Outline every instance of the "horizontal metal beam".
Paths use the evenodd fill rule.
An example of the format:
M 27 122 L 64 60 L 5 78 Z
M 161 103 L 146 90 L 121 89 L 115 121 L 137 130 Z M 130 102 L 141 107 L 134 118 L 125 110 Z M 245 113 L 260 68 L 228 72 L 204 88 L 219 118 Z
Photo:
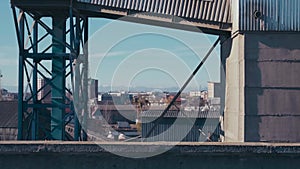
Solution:
M 63 53 L 43 53 L 45 54 L 39 53 L 38 54 L 32 53 L 26 53 L 25 56 L 25 58 L 28 58 L 40 60 L 50 60 L 54 58 L 65 58 L 65 60 L 70 60 L 71 56 L 70 58 L 71 54 Z
M 59 104 L 44 103 L 39 103 L 41 104 L 34 103 L 36 104 L 27 104 L 26 107 L 29 108 L 52 108 L 56 107 L 65 108 L 69 108 L 72 106 L 64 104 L 57 105 Z
M 25 9 L 25 8 L 30 9 L 35 9 L 39 8 L 39 9 L 48 7 L 49 8 L 51 9 L 53 7 L 70 7 L 71 3 L 72 0 L 46 0 L 42 1 L 38 0 L 11 0 L 11 4 L 12 4 L 18 7 L 18 8 Z

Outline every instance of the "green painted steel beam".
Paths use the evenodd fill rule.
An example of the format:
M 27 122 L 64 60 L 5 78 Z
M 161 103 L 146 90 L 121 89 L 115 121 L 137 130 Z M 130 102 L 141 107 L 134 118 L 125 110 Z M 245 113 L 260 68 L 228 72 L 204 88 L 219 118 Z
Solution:
M 38 103 L 38 99 L 36 94 L 38 90 L 37 81 L 38 83 L 38 61 L 36 60 L 34 60 L 33 77 L 32 83 L 33 87 L 33 103 L 36 104 Z M 38 110 L 37 108 L 33 108 L 33 114 L 31 128 L 31 138 L 32 140 L 36 140 L 39 139 L 38 132 Z M 38 37 L 38 25 L 36 24 L 34 24 L 33 29 L 33 43 L 37 43 Z M 33 48 L 33 53 L 35 53 L 35 55 L 38 51 L 38 47 L 36 44 Z
M 23 116 L 24 109 L 23 102 L 23 98 L 24 84 L 23 86 L 24 78 L 24 50 L 20 46 L 24 46 L 24 18 L 22 14 L 18 23 L 17 19 L 16 10 L 13 6 L 13 11 L 15 24 L 17 36 L 19 44 L 19 64 L 18 88 L 18 137 L 17 135 L 18 140 L 23 140 L 23 123 L 24 115 Z
M 52 104 L 60 105 L 61 104 L 65 104 L 65 72 L 66 62 L 64 57 L 56 57 L 52 58 L 52 76 L 53 80 L 52 93 Z M 58 54 L 62 54 L 66 52 L 66 50 L 64 46 L 59 43 L 59 41 L 64 42 L 66 41 L 66 37 L 65 33 L 66 27 L 66 22 L 65 17 L 61 16 L 54 16 L 52 21 L 53 27 L 52 48 L 52 52 L 54 55 Z M 51 133 L 52 139 L 57 140 L 64 140 L 65 131 L 64 122 L 65 109 L 61 107 L 54 107 L 52 108 L 51 117 Z

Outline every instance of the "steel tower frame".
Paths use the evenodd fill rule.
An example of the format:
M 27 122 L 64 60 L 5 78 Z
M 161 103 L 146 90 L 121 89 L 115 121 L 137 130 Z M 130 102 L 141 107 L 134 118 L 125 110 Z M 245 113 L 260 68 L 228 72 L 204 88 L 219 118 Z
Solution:
M 71 3 L 66 12 L 40 13 L 29 8 L 24 10 L 18 7 L 12 2 L 12 9 L 19 49 L 19 78 L 18 90 L 19 94 L 18 101 L 18 140 L 87 140 L 87 134 L 82 128 L 86 125 L 86 121 L 88 110 L 87 105 L 88 95 L 87 88 L 88 84 L 87 80 L 88 72 L 88 46 L 86 42 L 88 41 L 88 17 L 82 15 L 73 8 Z M 65 131 L 66 125 L 72 125 L 75 131 L 71 133 Z M 46 82 L 42 85 L 38 86 L 39 78 Z M 66 88 L 67 83 L 73 84 L 71 88 Z M 52 88 L 45 93 L 42 93 L 48 88 Z

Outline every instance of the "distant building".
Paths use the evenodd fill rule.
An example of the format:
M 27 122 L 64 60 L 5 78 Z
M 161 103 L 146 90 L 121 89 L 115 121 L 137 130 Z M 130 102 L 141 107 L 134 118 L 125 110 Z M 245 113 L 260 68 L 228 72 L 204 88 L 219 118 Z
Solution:
M 116 105 L 110 104 L 112 105 L 107 104 L 103 103 L 105 104 L 99 104 L 96 111 L 95 112 L 97 117 L 101 116 L 108 124 L 115 124 L 119 121 L 126 121 L 131 124 L 135 124 L 137 116 L 137 110 L 135 105 Z M 165 107 L 157 106 L 151 106 L 151 110 L 157 110 L 162 111 L 164 108 Z
M 171 93 L 166 93 L 166 98 L 165 99 L 167 104 L 168 104 L 173 100 L 177 93 L 173 92 Z M 174 103 L 175 105 L 180 106 L 182 101 L 181 98 L 180 94 L 176 99 Z
M 135 107 L 131 105 L 122 105 L 104 104 L 100 104 L 102 105 L 98 105 L 98 113 L 102 113 L 101 114 L 97 114 L 97 116 L 101 116 L 108 124 L 115 124 L 119 121 L 125 121 L 131 124 L 135 123 L 136 115 L 137 115 Z M 126 117 L 123 116 L 126 115 Z
M 133 95 L 129 93 L 123 92 L 110 92 L 108 93 L 102 93 L 98 94 L 98 98 L 97 100 L 99 104 L 108 104 L 123 105 L 130 104 L 132 103 Z
M 2 96 L 3 96 L 8 94 L 8 90 L 4 89 L 0 89 L 1 91 Z
M 89 99 L 97 99 L 98 97 L 98 80 L 94 79 L 89 79 L 88 84 L 88 93 Z
M 204 90 L 202 91 L 193 91 L 189 92 L 189 96 L 192 97 L 199 97 L 205 100 L 209 99 L 208 98 L 208 91 Z
M 221 96 L 221 85 L 220 83 L 212 82 L 208 82 L 208 98 L 222 97 Z
M 37 95 L 38 99 L 39 100 L 45 103 L 50 103 L 51 101 L 51 86 L 47 83 L 48 82 L 46 81 L 50 79 L 46 79 L 39 78 L 38 81 L 37 85 L 37 89 L 38 91 L 40 90 Z
M 2 89 L 0 90 L 1 94 L 0 97 L 1 95 L 0 101 L 14 101 L 18 99 L 18 94 L 16 93 L 11 93 L 7 90 L 6 89 Z
M 201 96 L 201 91 L 191 91 L 190 93 L 189 91 L 189 96 L 192 97 L 197 97 Z

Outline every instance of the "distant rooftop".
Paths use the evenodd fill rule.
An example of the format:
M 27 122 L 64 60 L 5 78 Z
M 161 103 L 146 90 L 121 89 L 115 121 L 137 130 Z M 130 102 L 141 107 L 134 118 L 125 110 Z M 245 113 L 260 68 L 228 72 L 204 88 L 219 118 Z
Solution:
M 0 128 L 17 128 L 18 126 L 18 102 L 16 101 L 0 101 Z

